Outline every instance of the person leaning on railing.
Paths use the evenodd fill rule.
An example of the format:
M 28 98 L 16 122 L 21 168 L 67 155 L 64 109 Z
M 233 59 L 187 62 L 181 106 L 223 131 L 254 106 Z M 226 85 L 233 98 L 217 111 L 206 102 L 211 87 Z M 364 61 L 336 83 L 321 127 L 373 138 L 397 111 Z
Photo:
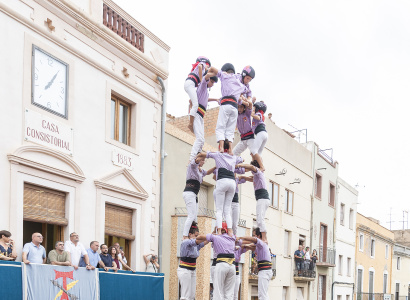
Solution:
M 57 241 L 55 245 L 55 250 L 51 250 L 48 255 L 47 263 L 54 265 L 67 266 L 71 266 L 71 260 L 70 253 L 66 251 L 64 251 L 64 242 L 60 241 Z
M 0 260 L 14 261 L 17 257 L 17 254 L 13 246 L 14 246 L 14 242 L 11 238 L 11 234 L 9 231 L 3 230 L 1 231 L 0 232 Z
M 314 270 L 316 263 L 316 262 L 318 259 L 318 257 L 316 249 L 314 249 L 312 253 L 311 258 L 309 269 L 312 270 Z
M 298 250 L 295 251 L 294 255 L 296 267 L 299 271 L 303 269 L 304 254 L 303 250 L 303 246 L 301 245 L 299 245 Z
M 45 249 L 41 244 L 43 241 L 43 237 L 41 233 L 36 232 L 32 234 L 32 242 L 28 243 L 25 244 L 23 250 L 22 259 L 25 264 L 35 263 L 38 264 L 45 264 L 46 260 L 46 253 Z

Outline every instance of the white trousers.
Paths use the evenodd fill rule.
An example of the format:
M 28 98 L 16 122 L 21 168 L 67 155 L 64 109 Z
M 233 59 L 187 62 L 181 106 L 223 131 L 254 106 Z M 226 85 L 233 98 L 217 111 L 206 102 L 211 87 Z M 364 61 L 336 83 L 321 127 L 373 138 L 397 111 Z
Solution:
M 197 87 L 196 89 L 195 84 L 192 80 L 186 80 L 184 86 L 184 88 L 190 98 L 190 99 L 192 103 L 192 107 L 190 111 L 190 115 L 194 117 L 197 112 L 198 108 Z
M 238 110 L 231 105 L 221 105 L 219 109 L 218 119 L 217 121 L 216 130 L 215 130 L 217 142 L 227 139 L 232 143 L 234 139 L 234 134 L 237 122 Z
M 234 276 L 236 277 L 234 291 L 234 300 L 238 300 L 239 286 L 240 288 L 241 279 L 239 275 Z
M 215 266 L 212 266 L 211 264 L 211 280 L 213 284 L 214 282 L 214 276 Z
M 196 221 L 197 217 L 198 206 L 196 202 L 196 195 L 194 192 L 186 191 L 187 192 L 183 192 L 183 198 L 186 204 L 187 211 L 188 215 L 184 225 L 183 234 L 183 236 L 188 236 L 189 230 L 191 226 L 193 221 Z
M 229 228 L 232 228 L 231 203 L 235 192 L 236 186 L 235 180 L 227 178 L 224 178 L 217 180 L 215 191 L 216 201 L 216 224 L 218 228 L 222 228 L 222 217 L 224 214 L 228 229 Z
M 213 300 L 233 300 L 236 275 L 235 267 L 232 263 L 230 266 L 228 263 L 221 262 L 223 263 L 218 263 L 215 267 L 214 273 L 213 290 Z
M 197 153 L 202 150 L 202 148 L 205 142 L 204 133 L 204 121 L 202 117 L 197 113 L 196 112 L 194 119 L 193 127 L 194 133 L 196 138 L 191 151 L 190 158 L 190 162 L 195 156 L 196 158 Z
M 242 140 L 235 146 L 233 150 L 233 154 L 236 156 L 239 156 L 248 148 L 252 155 L 258 152 L 253 152 L 251 151 L 255 151 L 254 143 L 255 139 L 249 139 L 247 140 Z
M 240 211 L 240 206 L 238 202 L 232 202 L 231 204 L 231 208 L 232 224 L 233 234 L 236 235 L 237 231 L 238 224 Z M 225 217 L 226 219 L 226 216 Z
M 251 153 L 254 154 L 258 153 L 261 156 L 266 143 L 268 139 L 268 134 L 266 131 L 262 131 L 255 135 L 255 139 L 253 145 L 253 149 L 252 147 Z
M 268 291 L 269 287 L 269 283 L 271 279 L 273 274 L 271 269 L 267 270 L 263 270 L 258 272 L 258 300 L 269 300 L 269 295 Z
M 266 211 L 269 206 L 270 200 L 268 199 L 259 199 L 258 201 L 257 199 L 256 212 L 257 225 L 260 229 L 260 232 L 266 232 L 265 217 Z
M 181 286 L 181 292 L 180 299 L 193 300 L 195 299 L 196 287 L 196 270 L 190 270 L 183 268 L 178 267 L 177 272 L 178 279 Z

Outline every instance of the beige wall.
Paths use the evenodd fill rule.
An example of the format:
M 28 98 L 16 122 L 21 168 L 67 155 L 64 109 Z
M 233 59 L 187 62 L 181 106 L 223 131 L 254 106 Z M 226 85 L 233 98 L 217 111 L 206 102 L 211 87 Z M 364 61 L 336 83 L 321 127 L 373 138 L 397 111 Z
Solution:
M 392 261 L 392 278 L 391 283 L 392 281 L 391 293 L 396 294 L 397 290 L 396 289 L 397 283 L 399 286 L 399 296 L 403 298 L 409 294 L 410 280 L 410 249 L 404 246 L 395 243 L 394 247 Z M 400 264 L 396 263 L 400 257 Z
M 391 293 L 392 258 L 392 254 L 394 234 L 387 229 L 366 217 L 358 213 L 356 217 L 356 284 L 357 282 L 357 269 L 363 269 L 363 287 L 362 292 L 369 292 L 369 272 L 370 270 L 374 271 L 374 293 L 383 293 L 383 276 L 386 271 L 388 280 L 387 287 L 387 293 Z M 371 255 L 371 244 L 372 238 L 375 242 L 375 250 L 373 258 Z M 360 249 L 359 240 L 360 242 L 360 235 L 364 235 L 364 240 L 363 249 Z M 387 257 L 386 254 L 386 245 L 388 249 Z

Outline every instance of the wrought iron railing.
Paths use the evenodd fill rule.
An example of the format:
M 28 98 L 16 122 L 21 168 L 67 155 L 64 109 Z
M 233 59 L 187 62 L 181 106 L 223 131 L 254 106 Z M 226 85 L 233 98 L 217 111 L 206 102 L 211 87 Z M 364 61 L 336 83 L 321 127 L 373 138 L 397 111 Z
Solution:
M 335 263 L 335 259 L 336 253 L 335 249 L 331 248 L 323 247 L 324 246 L 320 246 L 316 249 L 318 249 L 318 258 L 317 263 L 321 264 L 325 264 L 334 265 Z
M 198 207 L 198 216 L 207 216 L 216 219 L 216 212 L 213 210 L 206 208 L 202 207 Z M 175 215 L 187 215 L 188 213 L 186 207 L 175 207 Z M 239 219 L 238 224 L 240 226 L 246 227 L 246 220 L 242 219 Z
M 376 293 L 357 293 L 354 295 L 356 295 L 355 299 L 358 300 L 382 300 L 386 299 L 397 300 L 393 297 L 395 296 L 390 294 Z M 387 297 L 384 296 L 386 295 Z M 391 297 L 388 297 L 389 296 Z
M 294 272 L 294 277 L 301 277 L 312 278 L 316 278 L 316 271 L 314 270 L 303 269 L 299 270 L 295 269 Z
M 139 31 L 134 27 L 130 24 L 122 17 L 107 5 L 103 3 L 103 24 L 135 47 L 142 52 L 144 52 L 144 34 Z

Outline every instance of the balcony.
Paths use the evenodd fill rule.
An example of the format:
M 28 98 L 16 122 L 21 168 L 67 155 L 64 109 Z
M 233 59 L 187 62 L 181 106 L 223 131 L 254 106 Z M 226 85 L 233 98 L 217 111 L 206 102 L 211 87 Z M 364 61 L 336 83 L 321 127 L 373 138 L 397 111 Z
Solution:
M 319 249 L 318 255 L 318 259 L 316 263 L 316 266 L 319 267 L 335 267 L 335 259 L 336 253 L 335 249 L 323 247 L 319 247 L 316 249 Z
M 32 264 L 26 265 L 20 262 L 1 261 L 0 266 L 0 289 L 2 293 L 1 299 L 53 299 L 56 294 L 55 299 L 68 299 L 72 300 L 79 299 L 85 299 L 89 300 L 96 299 L 104 300 L 115 299 L 118 291 L 121 291 L 121 300 L 136 299 L 164 299 L 164 273 L 153 273 L 139 272 L 133 273 L 128 271 L 106 272 L 102 269 L 88 270 L 79 267 L 77 271 L 72 267 L 37 264 Z
M 303 282 L 314 281 L 316 277 L 316 271 L 314 270 L 306 270 L 308 269 L 299 270 L 295 269 L 294 272 L 293 276 L 295 281 L 298 282 Z
M 249 273 L 249 283 L 253 283 L 257 284 L 258 282 L 258 273 L 257 262 L 255 258 L 254 260 L 254 264 L 252 264 L 252 257 L 250 257 L 250 261 L 251 259 L 249 266 L 250 264 Z M 273 275 L 271 279 L 271 280 L 275 279 L 276 275 L 276 256 L 275 254 L 272 258 L 272 267 Z

